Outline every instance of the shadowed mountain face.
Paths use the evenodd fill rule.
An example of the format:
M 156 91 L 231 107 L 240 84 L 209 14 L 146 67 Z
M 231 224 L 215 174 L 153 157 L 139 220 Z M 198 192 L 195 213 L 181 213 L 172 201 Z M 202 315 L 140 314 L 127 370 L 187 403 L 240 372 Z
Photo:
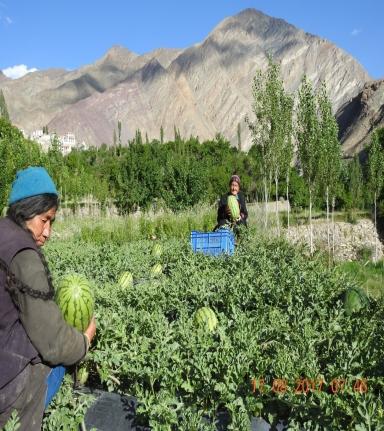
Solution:
M 326 80 L 335 112 L 357 96 L 370 78 L 360 64 L 349 55 L 328 41 L 306 33 L 279 19 L 272 18 L 253 9 L 248 9 L 233 17 L 227 18 L 214 29 L 203 42 L 183 50 L 169 49 L 159 49 L 143 55 L 138 55 L 122 47 L 113 47 L 97 62 L 74 71 L 56 70 L 41 71 L 29 74 L 19 80 L 0 80 L 0 86 L 3 90 L 13 122 L 29 132 L 46 125 L 59 133 L 74 132 L 79 139 L 83 139 L 90 145 L 110 144 L 118 122 L 122 123 L 122 143 L 133 136 L 138 128 L 150 138 L 159 138 L 161 125 L 166 139 L 173 139 L 175 125 L 183 136 L 197 135 L 202 139 L 213 138 L 219 131 L 236 145 L 238 124 L 240 124 L 243 149 L 248 149 L 252 142 L 244 119 L 247 114 L 252 118 L 251 108 L 252 80 L 257 70 L 266 68 L 268 54 L 272 54 L 274 60 L 280 62 L 283 79 L 287 90 L 291 92 L 296 91 L 304 74 L 317 86 L 322 80 Z
M 352 100 L 344 105 L 339 111 L 337 117 L 340 133 L 341 142 L 345 153 L 351 155 L 360 152 L 370 140 L 371 133 L 377 128 L 384 127 L 384 80 L 377 80 L 365 84 L 361 92 L 355 96 Z

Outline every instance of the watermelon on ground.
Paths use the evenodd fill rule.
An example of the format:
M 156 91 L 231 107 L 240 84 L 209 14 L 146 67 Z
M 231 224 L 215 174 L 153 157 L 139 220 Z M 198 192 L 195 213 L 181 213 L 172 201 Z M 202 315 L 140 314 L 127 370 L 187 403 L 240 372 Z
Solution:
M 212 332 L 214 331 L 218 323 L 218 320 L 216 316 L 214 311 L 210 308 L 205 306 L 198 309 L 195 314 L 194 321 L 197 326 L 205 328 L 207 331 Z
M 120 276 L 118 282 L 119 286 L 124 289 L 131 287 L 133 284 L 133 277 L 131 272 L 127 271 L 124 271 Z
M 154 278 L 155 278 L 161 275 L 163 270 L 162 265 L 160 263 L 156 263 L 151 269 L 151 277 Z
M 89 371 L 86 365 L 82 365 L 77 371 L 77 380 L 79 383 L 79 384 L 83 385 L 87 382 L 89 375 Z
M 160 257 L 162 254 L 162 248 L 161 244 L 157 243 L 153 246 L 152 251 L 152 255 L 155 257 Z
M 347 289 L 344 295 L 344 308 L 346 312 L 349 316 L 365 307 L 369 305 L 369 300 L 367 294 L 361 288 L 357 287 L 352 287 Z
M 56 302 L 61 311 L 66 322 L 82 332 L 86 330 L 94 313 L 94 297 L 91 283 L 84 276 L 77 274 L 68 274 L 61 279 L 55 296 Z

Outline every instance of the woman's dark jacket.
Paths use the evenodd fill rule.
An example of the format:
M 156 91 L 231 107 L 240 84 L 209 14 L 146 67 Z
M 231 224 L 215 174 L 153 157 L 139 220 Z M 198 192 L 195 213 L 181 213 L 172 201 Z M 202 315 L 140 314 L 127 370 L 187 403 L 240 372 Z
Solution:
M 20 320 L 18 311 L 9 293 L 5 288 L 7 281 L 6 279 L 7 275 L 3 267 L 0 273 L 0 367 L 1 371 L 0 376 L 0 388 L 9 382 L 23 370 L 28 363 L 34 361 L 41 362 L 37 351 L 30 341 L 24 329 Z M 9 219 L 5 218 L 0 221 L 0 257 L 9 269 L 12 260 L 17 253 L 24 249 L 32 249 L 36 250 L 37 247 L 30 235 L 25 232 Z
M 48 298 L 50 290 L 46 271 L 38 253 L 38 249 L 31 235 L 8 218 L 2 218 L 0 224 L 0 282 L 0 390 L 23 370 L 30 363 L 36 363 L 43 362 L 54 366 L 59 364 L 70 365 L 82 359 L 87 351 L 87 341 L 85 336 L 65 322 L 60 311 L 52 298 Z M 12 288 L 11 295 L 7 278 L 7 270 L 15 275 L 34 295 Z
M 222 196 L 219 202 L 218 209 L 217 219 L 217 223 L 218 227 L 222 226 L 228 223 L 231 223 L 231 219 L 228 213 L 227 207 L 228 203 L 228 197 L 232 194 L 229 192 Z M 241 191 L 237 194 L 237 198 L 240 206 L 240 212 L 241 220 L 238 221 L 237 224 L 247 224 L 248 213 L 244 195 Z

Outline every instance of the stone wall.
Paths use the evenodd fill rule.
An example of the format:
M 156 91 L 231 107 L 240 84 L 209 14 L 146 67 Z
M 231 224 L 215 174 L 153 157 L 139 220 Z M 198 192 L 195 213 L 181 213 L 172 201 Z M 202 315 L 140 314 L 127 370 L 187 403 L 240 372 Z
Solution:
M 382 260 L 384 249 L 383 244 L 379 241 L 377 232 L 371 220 L 367 219 L 361 219 L 355 224 L 344 222 L 334 222 L 334 229 L 330 224 L 330 240 L 332 246 L 332 237 L 334 238 L 335 260 L 355 260 L 361 256 L 362 252 L 366 252 L 370 251 L 371 258 L 375 260 L 375 248 L 377 244 L 377 258 Z M 313 226 L 313 236 L 315 249 L 327 249 L 327 239 L 328 233 L 327 223 L 323 221 L 314 221 Z M 310 237 L 310 225 L 292 226 L 287 233 L 287 238 L 293 243 L 301 243 L 309 245 Z

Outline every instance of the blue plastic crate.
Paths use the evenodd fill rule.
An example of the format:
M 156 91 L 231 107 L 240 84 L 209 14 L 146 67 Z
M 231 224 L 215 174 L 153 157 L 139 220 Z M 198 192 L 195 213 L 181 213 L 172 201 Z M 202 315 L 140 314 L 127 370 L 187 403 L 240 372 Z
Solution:
M 205 254 L 210 255 L 216 256 L 225 253 L 231 255 L 234 253 L 235 243 L 233 232 L 229 230 L 223 229 L 213 232 L 207 232 L 191 231 L 191 244 L 193 252 L 201 252 Z

